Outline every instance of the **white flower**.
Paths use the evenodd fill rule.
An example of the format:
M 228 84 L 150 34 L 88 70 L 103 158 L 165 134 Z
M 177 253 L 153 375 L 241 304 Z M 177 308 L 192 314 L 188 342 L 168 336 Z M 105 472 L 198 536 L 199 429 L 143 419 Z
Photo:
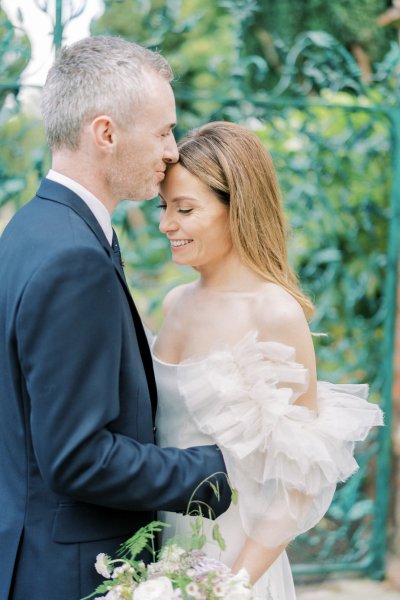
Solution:
M 226 585 L 221 584 L 223 583 L 218 583 L 213 586 L 213 593 L 216 598 L 222 598 L 222 599 L 226 597 Z
M 103 598 L 106 600 L 122 600 L 121 596 L 120 595 L 116 590 L 117 589 L 112 589 L 112 590 L 108 592 L 106 596 Z
M 97 555 L 96 559 L 95 568 L 98 574 L 102 575 L 105 578 L 109 578 L 111 577 L 110 566 L 110 559 L 107 554 L 103 553 L 101 553 Z
M 130 574 L 134 573 L 134 569 L 127 563 L 125 563 L 120 566 L 115 568 L 113 572 L 112 577 L 114 579 L 116 579 L 125 573 L 130 573 Z
M 248 573 L 246 569 L 242 568 L 233 576 L 231 581 L 234 582 L 238 582 L 243 583 L 249 585 L 250 582 L 250 578 Z
M 158 577 L 160 578 L 150 580 L 140 583 L 138 587 L 133 591 L 132 600 L 174 600 L 174 593 L 171 581 L 166 577 Z
M 253 597 L 251 587 L 250 588 L 249 575 L 245 569 L 242 569 L 230 580 L 229 585 L 229 600 L 249 600 Z
M 238 582 L 233 584 L 235 585 L 230 585 L 227 597 L 229 597 L 229 600 L 249 600 L 253 598 L 252 594 L 252 590 L 248 584 Z
M 181 556 L 185 554 L 185 550 L 175 544 L 171 544 L 164 547 L 161 552 L 161 560 L 165 560 L 169 562 L 179 562 Z
M 155 563 L 150 563 L 147 567 L 147 572 L 150 578 L 154 578 L 179 571 L 180 567 L 179 562 L 170 562 L 165 560 L 161 560 Z
M 201 594 L 198 585 L 194 582 L 189 582 L 191 583 L 187 584 L 185 589 L 186 593 L 194 598 L 201 598 Z

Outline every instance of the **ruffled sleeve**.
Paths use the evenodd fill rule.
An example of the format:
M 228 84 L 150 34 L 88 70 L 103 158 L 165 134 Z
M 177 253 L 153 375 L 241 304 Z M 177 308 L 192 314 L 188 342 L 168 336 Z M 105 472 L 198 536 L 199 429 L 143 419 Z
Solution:
M 365 439 L 371 427 L 384 424 L 380 407 L 367 401 L 368 385 L 341 385 L 319 382 L 317 387 L 318 413 L 296 404 L 296 399 L 308 389 L 308 370 L 296 362 L 294 349 L 278 343 L 258 341 L 255 330 L 234 346 L 214 350 L 206 359 L 191 363 L 188 370 L 186 361 L 178 369 L 178 384 L 188 409 L 200 430 L 211 437 L 221 448 L 232 484 L 239 491 L 239 510 L 244 530 L 248 536 L 268 547 L 273 547 L 285 543 L 314 526 L 323 516 L 330 505 L 337 483 L 345 480 L 359 468 L 353 455 L 355 442 Z

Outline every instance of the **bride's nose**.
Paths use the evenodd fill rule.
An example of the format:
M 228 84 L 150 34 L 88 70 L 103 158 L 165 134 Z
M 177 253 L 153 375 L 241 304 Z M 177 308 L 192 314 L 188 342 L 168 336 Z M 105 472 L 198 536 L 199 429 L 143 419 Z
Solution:
M 167 234 L 172 231 L 176 231 L 178 228 L 178 226 L 176 222 L 168 212 L 167 210 L 164 210 L 161 215 L 160 219 L 159 228 L 160 232 L 164 234 Z

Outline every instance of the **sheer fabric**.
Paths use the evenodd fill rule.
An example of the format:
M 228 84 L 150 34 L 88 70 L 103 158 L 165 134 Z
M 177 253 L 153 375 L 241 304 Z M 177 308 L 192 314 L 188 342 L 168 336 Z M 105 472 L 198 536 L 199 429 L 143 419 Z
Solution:
M 200 431 L 213 439 L 221 447 L 232 484 L 239 491 L 239 506 L 242 524 L 248 536 L 270 548 L 289 541 L 318 523 L 330 505 L 337 483 L 345 480 L 359 468 L 353 455 L 355 442 L 365 439 L 371 427 L 383 423 L 382 413 L 377 405 L 367 402 L 368 385 L 337 385 L 326 382 L 317 382 L 318 413 L 293 403 L 308 387 L 308 371 L 295 361 L 294 348 L 271 342 L 257 342 L 257 332 L 253 331 L 233 347 L 217 349 L 203 360 L 178 365 L 178 385 L 188 410 Z

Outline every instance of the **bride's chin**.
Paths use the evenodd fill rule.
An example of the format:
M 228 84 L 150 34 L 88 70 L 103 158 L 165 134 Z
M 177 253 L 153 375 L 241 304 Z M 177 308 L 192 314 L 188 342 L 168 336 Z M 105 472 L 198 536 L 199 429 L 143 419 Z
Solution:
M 195 265 L 194 265 L 187 261 L 180 260 L 175 257 L 172 257 L 173 262 L 177 265 L 181 266 L 190 267 L 197 271 L 200 269 Z

